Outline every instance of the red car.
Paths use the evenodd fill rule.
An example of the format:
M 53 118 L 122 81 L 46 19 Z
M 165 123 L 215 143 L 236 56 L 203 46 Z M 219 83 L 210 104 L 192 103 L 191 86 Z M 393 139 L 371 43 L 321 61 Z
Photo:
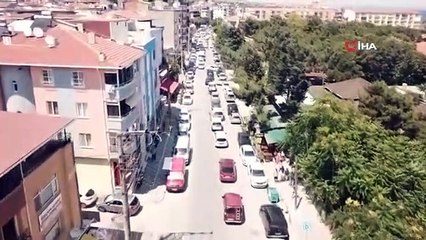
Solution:
M 235 161 L 232 159 L 221 159 L 219 162 L 219 166 L 220 170 L 219 175 L 220 173 L 220 181 L 222 182 L 233 183 L 237 181 L 237 172 L 235 164 Z

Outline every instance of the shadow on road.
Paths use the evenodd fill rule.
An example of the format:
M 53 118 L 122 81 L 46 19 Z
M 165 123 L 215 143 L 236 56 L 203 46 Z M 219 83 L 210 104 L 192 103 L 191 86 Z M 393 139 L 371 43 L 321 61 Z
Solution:
M 141 184 L 138 189 L 136 189 L 135 193 L 142 194 L 147 193 L 154 189 L 158 188 L 160 186 L 165 185 L 166 177 L 166 172 L 162 170 L 164 159 L 166 157 L 171 157 L 173 153 L 173 150 L 177 140 L 178 130 L 178 121 L 180 109 L 176 107 L 172 106 L 170 109 L 170 114 L 167 113 L 169 107 L 165 107 L 165 111 L 161 120 L 161 128 L 167 130 L 168 130 L 171 125 L 171 130 L 170 135 L 166 136 L 161 136 L 162 140 L 152 152 L 153 157 L 148 159 L 147 165 L 145 169 L 144 176 Z

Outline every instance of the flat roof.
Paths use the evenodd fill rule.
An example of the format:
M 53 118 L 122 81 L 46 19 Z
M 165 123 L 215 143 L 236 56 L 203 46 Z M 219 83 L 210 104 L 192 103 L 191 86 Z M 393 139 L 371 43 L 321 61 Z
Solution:
M 73 121 L 72 119 L 68 119 L 32 113 L 16 113 L 0 111 L 0 177 L 35 151 Z

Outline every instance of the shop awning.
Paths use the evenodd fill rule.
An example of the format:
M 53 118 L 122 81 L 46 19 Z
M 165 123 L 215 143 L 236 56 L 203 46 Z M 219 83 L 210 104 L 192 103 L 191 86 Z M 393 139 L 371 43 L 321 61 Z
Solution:
M 165 92 L 170 92 L 168 93 L 173 94 L 175 92 L 179 85 L 179 83 L 170 78 L 166 78 L 161 84 L 161 88 L 160 89 Z
M 276 130 L 271 130 L 267 132 L 266 132 L 264 136 L 267 144 L 270 145 L 276 144 L 281 142 L 284 141 L 287 136 L 287 130 L 285 129 L 274 129 Z

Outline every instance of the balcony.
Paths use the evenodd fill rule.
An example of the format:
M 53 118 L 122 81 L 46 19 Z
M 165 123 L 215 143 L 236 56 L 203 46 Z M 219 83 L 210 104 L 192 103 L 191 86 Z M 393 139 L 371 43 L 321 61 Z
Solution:
M 131 153 L 136 151 L 137 149 L 137 143 L 134 141 L 127 140 L 129 141 L 124 140 L 123 143 L 123 153 Z M 118 145 L 110 145 L 109 149 L 110 151 L 110 157 L 116 159 L 118 159 L 120 150 Z
M 105 81 L 105 101 L 116 102 L 129 97 L 135 92 L 138 84 L 137 80 L 138 72 L 137 67 L 131 66 L 127 68 L 119 71 L 117 73 L 104 73 Z
M 128 129 L 133 126 L 134 122 L 139 118 L 139 113 L 136 108 L 132 108 L 127 110 L 121 108 L 122 112 L 121 111 L 121 116 L 116 116 L 110 115 L 108 116 L 107 125 L 108 129 L 120 130 L 120 131 L 124 132 Z

